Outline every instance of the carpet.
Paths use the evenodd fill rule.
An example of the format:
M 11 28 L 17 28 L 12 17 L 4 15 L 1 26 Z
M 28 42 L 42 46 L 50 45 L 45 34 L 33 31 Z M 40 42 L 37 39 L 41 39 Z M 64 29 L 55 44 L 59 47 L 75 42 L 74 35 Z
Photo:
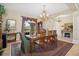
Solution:
M 70 43 L 58 40 L 57 43 L 57 47 L 52 46 L 54 45 L 50 46 L 49 44 L 49 47 L 45 49 L 42 49 L 37 46 L 36 45 L 35 51 L 32 51 L 34 52 L 28 55 L 31 56 L 65 56 L 69 50 L 70 50 L 73 45 L 74 44 Z M 20 47 L 19 46 L 20 42 L 19 44 L 15 44 L 11 45 L 12 46 L 10 47 L 14 49 L 11 49 L 11 53 L 12 56 L 20 56 L 22 55 L 18 52 L 20 52 Z

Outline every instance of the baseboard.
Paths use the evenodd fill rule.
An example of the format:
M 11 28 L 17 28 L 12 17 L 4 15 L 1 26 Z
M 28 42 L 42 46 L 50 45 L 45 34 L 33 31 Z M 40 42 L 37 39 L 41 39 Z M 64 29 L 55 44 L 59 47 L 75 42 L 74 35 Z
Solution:
M 78 44 L 79 44 L 79 40 L 73 40 L 73 42 L 71 43 Z

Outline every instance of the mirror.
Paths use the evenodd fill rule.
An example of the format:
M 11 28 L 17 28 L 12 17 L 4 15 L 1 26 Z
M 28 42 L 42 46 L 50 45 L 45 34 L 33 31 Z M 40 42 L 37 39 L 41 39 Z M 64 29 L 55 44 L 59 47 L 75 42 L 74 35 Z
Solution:
M 15 31 L 16 27 L 16 21 L 11 19 L 8 19 L 6 22 L 6 31 L 9 31 L 7 32 L 11 31 Z
M 27 21 L 25 21 L 24 24 L 24 31 L 26 32 L 27 30 L 27 33 L 30 29 L 30 23 Z
M 36 35 L 36 28 L 37 30 L 36 26 L 36 22 L 31 19 L 24 19 L 23 17 L 22 24 L 22 32 L 26 35 Z

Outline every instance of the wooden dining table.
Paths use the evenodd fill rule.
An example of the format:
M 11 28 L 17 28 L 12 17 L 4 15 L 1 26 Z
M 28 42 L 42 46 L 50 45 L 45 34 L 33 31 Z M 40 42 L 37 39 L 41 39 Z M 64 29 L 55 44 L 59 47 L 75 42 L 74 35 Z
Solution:
M 28 52 L 32 53 L 35 49 L 34 50 L 35 46 L 35 43 L 34 43 L 37 39 L 38 41 L 40 37 L 39 33 L 37 36 L 34 36 L 26 35 L 26 37 L 30 38 L 30 51 Z M 47 35 L 44 37 L 48 38 L 50 36 Z M 55 37 L 55 35 L 53 35 L 51 36 Z

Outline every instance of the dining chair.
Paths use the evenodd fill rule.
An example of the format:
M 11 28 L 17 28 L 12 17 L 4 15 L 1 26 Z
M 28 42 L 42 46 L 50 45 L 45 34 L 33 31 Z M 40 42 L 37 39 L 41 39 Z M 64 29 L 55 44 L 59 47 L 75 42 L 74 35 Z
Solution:
M 55 40 L 55 38 L 53 34 L 53 31 L 48 31 L 47 42 L 47 44 L 52 45 L 55 43 L 56 43 Z
M 39 36 L 35 42 L 35 44 L 44 49 L 46 48 L 46 44 L 45 41 L 46 37 L 46 33 L 45 32 L 41 32 Z
M 21 36 L 21 50 L 23 54 L 28 55 L 30 51 L 30 40 L 29 42 L 28 38 L 25 37 L 25 35 L 20 34 Z
M 53 38 L 52 35 L 53 37 L 52 31 L 48 31 L 48 42 L 54 39 Z
M 56 46 L 57 48 L 57 40 L 58 42 L 57 34 L 56 30 L 53 30 L 53 32 L 54 38 L 53 36 L 54 40 Z

